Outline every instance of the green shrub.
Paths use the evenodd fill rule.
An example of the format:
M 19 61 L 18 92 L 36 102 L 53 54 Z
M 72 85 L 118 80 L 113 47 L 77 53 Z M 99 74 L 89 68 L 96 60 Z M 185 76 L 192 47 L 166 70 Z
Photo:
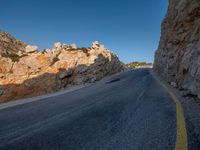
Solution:
M 89 51 L 90 48 L 84 47 L 80 47 L 82 48 L 72 49 L 67 49 L 67 51 L 71 51 L 82 50 L 88 57 L 90 55 L 88 51 Z
M 20 58 L 27 56 L 29 55 L 25 54 L 24 54 L 20 56 L 18 54 L 14 53 L 10 53 L 8 54 L 4 54 L 3 57 L 9 58 L 13 61 L 11 62 L 19 62 Z
M 60 60 L 57 56 L 55 57 L 54 57 L 50 65 L 51 66 L 53 66 L 56 62 Z
M 152 63 L 143 62 L 139 62 L 135 61 L 137 62 L 132 62 L 128 64 L 126 64 L 127 67 L 132 68 L 136 68 L 140 66 L 152 66 Z
M 83 51 L 83 52 L 87 54 L 88 52 L 88 48 L 84 47 L 80 48 L 77 49 L 79 49 Z
M 20 57 L 20 58 L 28 56 L 27 54 L 22 54 Z
M 46 50 L 47 49 L 43 49 L 41 52 L 43 53 L 41 54 L 45 54 Z
M 6 56 L 12 60 L 12 62 L 18 62 L 20 60 L 20 56 L 19 55 L 14 53 L 11 53 Z

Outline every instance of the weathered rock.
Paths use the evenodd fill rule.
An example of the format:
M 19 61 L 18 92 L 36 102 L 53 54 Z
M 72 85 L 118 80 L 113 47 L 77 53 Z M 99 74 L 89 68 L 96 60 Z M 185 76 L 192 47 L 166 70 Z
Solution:
M 6 55 L 12 53 L 17 53 L 19 51 L 25 51 L 25 48 L 27 44 L 21 41 L 16 39 L 8 33 L 6 32 L 4 32 L 0 30 L 0 55 Z
M 58 43 L 55 43 L 53 47 L 54 49 L 58 49 L 62 48 L 62 44 L 60 42 L 56 42 Z
M 77 49 L 77 48 L 76 44 L 71 44 L 70 47 L 72 49 Z
M 30 53 L 38 51 L 38 47 L 33 45 L 27 45 L 25 49 L 26 54 L 27 53 Z
M 172 85 L 175 89 L 177 86 L 177 84 L 175 82 L 171 82 L 171 87 Z
M 200 95 L 200 52 L 200 0 L 169 0 L 169 6 L 167 14 L 162 24 L 162 29 L 160 43 L 155 55 L 154 70 L 164 78 L 170 83 L 172 82 L 176 84 L 178 88 L 182 88 L 188 90 L 193 94 Z
M 92 48 L 95 49 L 104 48 L 104 46 L 100 44 L 99 43 L 98 41 L 94 41 L 92 44 Z
M 59 78 L 62 79 L 66 78 L 72 75 L 73 74 L 73 70 L 74 69 L 70 68 L 69 69 L 64 71 L 59 74 Z
M 69 86 L 87 83 L 92 82 L 99 80 L 108 75 L 110 75 L 121 71 L 125 68 L 123 63 L 119 61 L 118 57 L 99 44 L 96 43 L 93 49 L 91 48 L 77 48 L 75 44 L 70 45 L 55 43 L 52 49 L 47 49 L 43 52 L 38 52 L 34 53 L 37 48 L 30 46 L 30 50 L 22 51 L 21 55 L 18 61 L 14 61 L 8 57 L 0 56 L 0 102 L 5 101 L 27 97 L 35 96 L 44 94 L 54 92 Z M 14 57 L 18 57 L 18 55 L 13 55 Z M 28 53 L 28 55 L 23 55 L 26 54 Z

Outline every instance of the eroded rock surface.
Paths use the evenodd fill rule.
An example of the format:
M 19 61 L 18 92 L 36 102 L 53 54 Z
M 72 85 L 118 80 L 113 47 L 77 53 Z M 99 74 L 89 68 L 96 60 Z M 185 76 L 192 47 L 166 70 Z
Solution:
M 200 0 L 169 0 L 169 7 L 165 18 L 162 24 L 162 29 L 160 43 L 157 51 L 156 52 L 154 66 L 154 70 L 165 78 L 169 83 L 174 85 L 178 88 L 183 90 L 187 90 L 190 94 L 197 95 L 200 99 Z
M 18 41 L 11 36 L 7 33 L 3 35 L 9 36 L 0 40 L 1 45 L 6 45 L 11 48 L 5 50 L 3 46 L 0 47 L 0 68 L 0 102 L 5 101 L 27 97 L 35 96 L 53 92 L 60 90 L 69 86 L 87 83 L 94 82 L 101 79 L 106 76 L 119 72 L 125 69 L 124 64 L 119 61 L 118 57 L 107 49 L 97 42 L 92 43 L 92 48 L 79 48 L 74 44 L 69 45 L 67 44 L 55 43 L 53 47 L 42 52 L 38 50 L 38 47 L 29 45 L 23 43 L 16 46 L 14 41 Z M 5 44 L 5 39 L 9 39 Z M 11 41 L 9 37 L 12 37 Z
M 21 52 L 25 51 L 25 46 L 26 48 L 27 44 L 21 41 L 16 39 L 8 33 L 6 32 L 4 32 L 0 30 L 0 54 L 3 55 L 8 53 L 8 51 L 11 52 L 15 53 L 20 51 Z

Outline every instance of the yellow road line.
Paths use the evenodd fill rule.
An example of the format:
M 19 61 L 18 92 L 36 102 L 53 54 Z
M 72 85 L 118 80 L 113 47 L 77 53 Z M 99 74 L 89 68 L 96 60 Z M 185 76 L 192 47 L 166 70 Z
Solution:
M 174 93 L 171 92 L 167 86 L 158 79 L 155 77 L 158 81 L 164 88 L 169 94 L 175 103 L 176 105 L 176 115 L 177 123 L 176 127 L 177 125 L 176 134 L 176 139 L 175 150 L 188 150 L 188 142 L 186 126 L 184 115 L 183 109 L 181 104 L 180 102 Z
M 183 109 L 181 104 L 177 97 L 171 92 L 169 90 L 169 93 L 172 98 L 176 104 L 176 112 L 177 124 L 177 128 L 176 141 L 175 150 L 188 150 L 188 144 L 187 133 L 185 120 L 184 115 Z

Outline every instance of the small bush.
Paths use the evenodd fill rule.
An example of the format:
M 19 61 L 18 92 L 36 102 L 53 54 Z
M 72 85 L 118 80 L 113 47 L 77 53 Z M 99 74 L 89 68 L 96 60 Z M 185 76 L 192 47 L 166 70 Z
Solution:
M 127 67 L 132 68 L 136 68 L 140 66 L 150 66 L 154 65 L 151 63 L 143 62 L 139 62 L 135 61 L 137 62 L 132 62 L 128 64 L 126 64 Z
M 90 48 L 84 47 L 80 47 L 82 48 L 72 49 L 67 49 L 67 51 L 71 51 L 82 50 L 88 57 L 90 55 L 88 51 L 89 51 Z
M 50 65 L 51 66 L 53 66 L 56 62 L 60 60 L 57 56 L 55 57 L 54 57 Z
M 20 58 L 27 56 L 29 55 L 25 54 L 24 54 L 20 56 L 18 54 L 14 53 L 9 53 L 11 54 L 4 54 L 3 57 L 9 58 L 13 61 L 11 62 L 19 62 Z
M 27 54 L 22 54 L 20 57 L 20 58 L 28 56 Z
M 41 52 L 43 53 L 41 54 L 45 54 L 46 50 L 47 49 L 43 49 Z
M 78 49 L 82 50 L 84 53 L 88 53 L 88 48 L 84 47 Z
M 6 56 L 12 60 L 12 62 L 18 62 L 20 60 L 20 56 L 19 55 L 14 53 L 11 53 Z

